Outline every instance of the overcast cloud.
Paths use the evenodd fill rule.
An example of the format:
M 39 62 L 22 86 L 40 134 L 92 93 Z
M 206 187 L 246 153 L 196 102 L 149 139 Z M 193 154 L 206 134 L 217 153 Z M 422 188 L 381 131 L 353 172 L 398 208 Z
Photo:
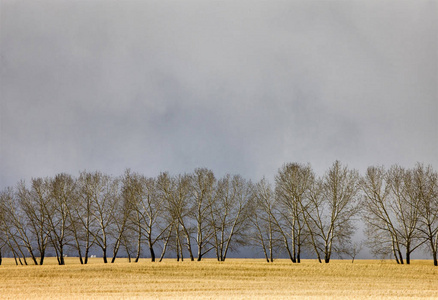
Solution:
M 126 167 L 152 177 L 165 170 L 174 173 L 190 172 L 196 167 L 209 167 L 219 176 L 229 173 L 238 173 L 249 179 L 272 178 L 282 164 L 288 162 L 309 162 L 320 175 L 337 159 L 363 172 L 368 165 L 383 164 L 387 166 L 397 163 L 410 168 L 418 161 L 438 167 L 438 1 L 109 1 L 0 1 L 0 95 L 1 99 L 0 152 L 0 188 L 16 184 L 17 180 L 66 172 L 75 175 L 82 170 L 97 170 L 120 176 Z

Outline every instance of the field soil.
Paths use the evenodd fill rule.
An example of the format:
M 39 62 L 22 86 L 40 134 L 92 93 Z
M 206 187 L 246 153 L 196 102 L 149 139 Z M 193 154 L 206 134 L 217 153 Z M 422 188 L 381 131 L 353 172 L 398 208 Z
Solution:
M 353 263 L 346 260 L 334 260 L 327 264 L 320 264 L 314 260 L 305 260 L 296 265 L 287 260 L 279 260 L 269 264 L 260 259 L 227 259 L 224 263 L 209 259 L 199 262 L 167 260 L 153 263 L 143 258 L 137 263 L 128 263 L 126 259 L 117 259 L 115 264 L 105 264 L 98 258 L 92 258 L 88 265 L 80 265 L 77 258 L 67 258 L 65 266 L 57 266 L 55 258 L 48 258 L 44 266 L 16 266 L 14 260 L 7 258 L 0 267 L 0 299 L 225 299 L 292 299 L 297 298 L 316 299 L 327 298 L 346 299 L 383 298 L 438 299 L 438 268 L 433 266 L 432 261 L 413 261 L 411 265 L 397 265 L 394 261 L 368 260 L 357 260 Z

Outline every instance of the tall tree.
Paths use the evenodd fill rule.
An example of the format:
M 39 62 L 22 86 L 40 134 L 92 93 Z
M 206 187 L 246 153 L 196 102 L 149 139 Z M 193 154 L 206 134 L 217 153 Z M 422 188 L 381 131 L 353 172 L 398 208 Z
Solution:
M 403 262 L 401 235 L 398 226 L 396 215 L 394 210 L 396 207 L 393 203 L 390 184 L 388 182 L 388 175 L 383 166 L 378 167 L 369 167 L 366 172 L 365 176 L 361 180 L 361 189 L 363 193 L 363 211 L 362 216 L 366 225 L 366 231 L 368 239 L 367 243 L 372 252 L 376 255 L 385 255 L 392 253 L 398 264 Z
M 131 222 L 137 234 L 138 242 L 139 243 L 144 239 L 146 242 L 149 249 L 150 255 L 153 262 L 156 260 L 156 254 L 154 248 L 157 242 L 161 240 L 171 225 L 164 217 L 165 209 L 165 197 L 160 197 L 158 191 L 157 180 L 153 178 L 147 178 L 135 173 L 130 175 L 129 180 L 129 198 L 132 204 Z M 138 261 L 139 255 L 140 244 L 137 244 L 137 254 L 136 261 Z M 124 185 L 126 184 L 124 180 Z
M 392 166 L 388 172 L 388 179 L 393 199 L 392 205 L 396 220 L 397 220 L 400 239 L 400 242 L 405 249 L 406 259 L 406 263 L 410 265 L 410 259 L 412 252 L 421 246 L 425 241 L 421 239 L 418 229 L 419 220 L 420 216 L 419 211 L 419 199 L 416 191 L 413 173 L 411 170 L 407 170 L 399 166 Z
M 402 253 L 404 249 L 407 264 L 409 264 L 412 252 L 424 244 L 426 240 L 421 237 L 421 233 L 418 228 L 420 223 L 421 215 L 421 197 L 425 195 L 421 190 L 423 187 L 423 192 L 425 187 L 421 185 L 418 177 L 413 170 L 407 170 L 399 166 L 394 165 L 386 172 L 383 167 L 370 167 L 362 181 L 362 187 L 365 197 L 364 205 L 365 209 L 364 219 L 367 225 L 368 244 L 371 246 L 373 252 L 385 254 L 391 251 L 397 262 L 403 265 L 404 261 Z
M 114 219 L 119 199 L 118 195 L 119 189 L 119 181 L 107 175 L 105 175 L 99 172 L 96 172 L 91 175 L 89 186 L 91 197 L 91 211 L 97 225 L 95 230 L 90 231 L 91 234 L 95 243 L 102 251 L 102 255 L 104 263 L 108 262 L 107 256 L 109 248 L 110 238 L 114 228 Z
M 217 188 L 217 200 L 211 206 L 211 220 L 213 224 L 215 233 L 214 238 L 214 244 L 218 261 L 225 261 L 229 251 L 234 249 L 236 245 L 243 245 L 247 243 L 246 235 L 249 223 L 248 218 L 251 208 L 251 183 L 247 181 L 238 175 L 233 176 L 227 175 L 218 181 Z
M 162 250 L 159 261 L 161 262 L 171 244 L 172 239 L 176 240 L 178 234 L 175 236 L 174 234 L 179 226 L 178 221 L 177 212 L 173 208 L 173 202 L 174 188 L 175 184 L 173 178 L 166 172 L 160 173 L 156 180 L 157 195 L 164 208 L 163 218 L 165 222 L 167 230 L 163 234 L 163 240 Z M 178 259 L 180 255 L 180 250 L 179 243 L 175 241 L 175 250 Z
M 93 207 L 92 205 L 96 196 L 95 191 L 96 184 L 95 179 L 96 174 L 90 173 L 85 171 L 80 173 L 80 175 L 76 182 L 77 189 L 76 190 L 77 196 L 76 194 L 77 205 L 70 208 L 70 217 L 74 220 L 75 238 L 75 244 L 81 264 L 87 264 L 90 250 L 94 243 L 93 233 L 97 231 L 97 225 L 95 217 L 93 215 Z
M 68 235 L 71 224 L 69 216 L 69 211 L 73 203 L 73 199 L 75 196 L 75 182 L 71 175 L 63 173 L 57 175 L 52 179 L 50 181 L 51 194 L 50 201 L 45 206 L 45 210 L 47 217 L 50 240 L 55 251 L 59 265 L 65 265 L 64 255 L 65 257 L 65 246 L 69 244 L 71 236 Z
M 190 186 L 192 201 L 192 207 L 190 210 L 191 214 L 191 218 L 195 220 L 196 226 L 197 261 L 201 261 L 202 257 L 214 248 L 214 247 L 211 241 L 214 231 L 211 225 L 210 216 L 210 207 L 215 201 L 215 186 L 216 180 L 212 171 L 205 168 L 197 168 L 191 178 L 191 188 Z
M 25 186 L 24 182 L 20 182 L 17 188 L 18 199 L 18 203 L 27 221 L 27 225 L 26 226 L 31 233 L 36 242 L 39 255 L 39 263 L 41 266 L 44 262 L 47 246 L 48 248 L 50 234 L 48 220 L 46 211 L 46 207 L 49 203 L 51 198 L 51 185 L 49 179 L 37 178 L 31 180 L 31 188 L 29 191 Z
M 328 170 L 321 180 L 317 181 L 312 187 L 309 199 L 309 204 L 304 212 L 308 220 L 308 226 L 312 233 L 314 248 L 317 252 L 318 258 L 321 252 L 324 256 L 324 262 L 329 263 L 333 252 L 342 252 L 345 245 L 351 242 L 351 238 L 355 228 L 353 223 L 359 211 L 359 196 L 358 192 L 359 188 L 359 176 L 356 170 L 350 170 L 338 161 L 335 161 L 331 168 Z
M 437 254 L 438 248 L 438 174 L 433 170 L 431 166 L 426 167 L 421 164 L 417 164 L 413 171 L 413 176 L 415 187 L 415 192 L 418 198 L 418 213 L 419 211 L 418 229 L 422 237 L 428 244 L 432 255 L 434 266 L 438 266 Z
M 194 230 L 193 225 L 190 217 L 192 213 L 191 209 L 192 209 L 190 193 L 191 183 L 191 176 L 187 174 L 179 175 L 174 178 L 175 182 L 175 186 L 171 200 L 170 206 L 172 211 L 172 215 L 175 216 L 178 225 L 176 231 L 177 235 L 177 248 L 180 249 L 180 253 L 182 254 L 182 248 L 179 246 L 183 244 L 183 240 L 185 240 L 185 244 L 191 261 L 195 260 L 194 259 L 192 247 L 192 233 Z
M 127 169 L 123 178 L 122 179 L 122 196 L 131 208 L 130 211 L 127 227 L 127 229 L 123 238 L 123 243 L 127 252 L 129 260 L 131 259 L 131 248 L 135 247 L 131 244 L 136 242 L 136 253 L 135 262 L 138 262 L 141 254 L 141 248 L 143 240 L 144 235 L 143 228 L 141 222 L 141 200 L 143 197 L 144 192 L 143 187 L 141 181 L 141 177 L 138 173 L 133 173 L 128 169 Z
M 310 188 L 314 180 L 314 175 L 310 165 L 301 165 L 296 163 L 284 164 L 275 177 L 276 185 L 276 195 L 282 217 L 283 223 L 280 227 L 285 239 L 285 246 L 292 262 L 300 262 L 301 254 L 301 250 L 307 236 L 306 226 L 302 209 Z M 288 241 L 290 239 L 290 247 Z
M 14 256 L 21 264 L 28 265 L 25 252 L 26 249 L 34 264 L 37 265 L 38 263 L 36 256 L 32 233 L 28 228 L 28 220 L 25 214 L 22 210 L 19 203 L 17 195 L 11 187 L 7 187 L 1 194 L 1 202 L 3 214 L 3 230 L 7 240 L 8 245 Z
M 12 234 L 13 230 L 11 225 L 9 217 L 9 211 L 8 207 L 13 197 L 12 195 L 13 191 L 11 187 L 8 187 L 0 192 L 0 246 L 1 250 L 6 248 L 12 252 L 14 256 L 16 264 L 18 265 L 17 257 L 17 253 L 14 249 L 15 242 Z
M 282 236 L 286 241 L 287 246 L 288 244 L 287 239 L 278 220 L 280 218 L 276 208 L 276 203 L 275 194 L 271 186 L 267 180 L 264 177 L 261 181 L 254 185 L 253 189 L 252 204 L 251 212 L 249 216 L 249 220 L 251 224 L 252 230 L 250 237 L 257 246 L 261 248 L 268 263 L 274 261 L 274 250 L 278 245 Z

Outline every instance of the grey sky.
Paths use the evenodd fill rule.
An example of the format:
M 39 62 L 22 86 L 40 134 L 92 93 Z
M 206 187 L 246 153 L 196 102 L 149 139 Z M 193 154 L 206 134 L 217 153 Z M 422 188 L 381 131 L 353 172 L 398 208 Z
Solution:
M 126 167 L 153 177 L 165 169 L 173 173 L 188 172 L 199 166 L 211 168 L 219 177 L 230 171 L 258 181 L 264 175 L 271 179 L 284 162 L 310 162 L 319 175 L 337 159 L 363 172 L 368 165 L 383 164 L 389 166 L 395 163 L 410 167 L 418 161 L 438 167 L 438 1 L 99 1 L 0 1 L 0 85 L 1 109 L 0 188 L 16 184 L 17 180 L 66 172 L 77 175 L 80 170 L 98 170 L 120 176 Z

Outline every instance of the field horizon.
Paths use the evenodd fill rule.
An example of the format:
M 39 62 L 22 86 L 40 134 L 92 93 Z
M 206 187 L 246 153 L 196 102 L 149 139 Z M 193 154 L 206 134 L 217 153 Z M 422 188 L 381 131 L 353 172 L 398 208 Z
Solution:
M 299 264 L 294 264 L 285 259 L 279 259 L 270 264 L 262 259 L 228 259 L 224 262 L 219 262 L 215 259 L 206 259 L 200 262 L 185 260 L 179 263 L 174 259 L 166 259 L 161 262 L 152 262 L 148 259 L 142 259 L 137 263 L 129 263 L 127 259 L 118 259 L 114 264 L 102 262 L 101 258 L 91 258 L 88 265 L 81 265 L 76 257 L 67 257 L 65 266 L 58 266 L 56 258 L 50 257 L 43 266 L 16 266 L 13 258 L 3 258 L 3 263 L 0 267 L 0 277 L 2 281 L 0 292 L 0 299 L 76 299 L 80 298 L 95 299 L 175 299 L 242 299 L 327 298 L 438 298 L 438 268 L 433 266 L 431 260 L 415 260 L 409 265 L 398 265 L 392 260 L 378 260 L 358 259 L 353 263 L 349 260 L 334 260 L 327 264 L 321 264 L 313 259 L 305 259 Z

